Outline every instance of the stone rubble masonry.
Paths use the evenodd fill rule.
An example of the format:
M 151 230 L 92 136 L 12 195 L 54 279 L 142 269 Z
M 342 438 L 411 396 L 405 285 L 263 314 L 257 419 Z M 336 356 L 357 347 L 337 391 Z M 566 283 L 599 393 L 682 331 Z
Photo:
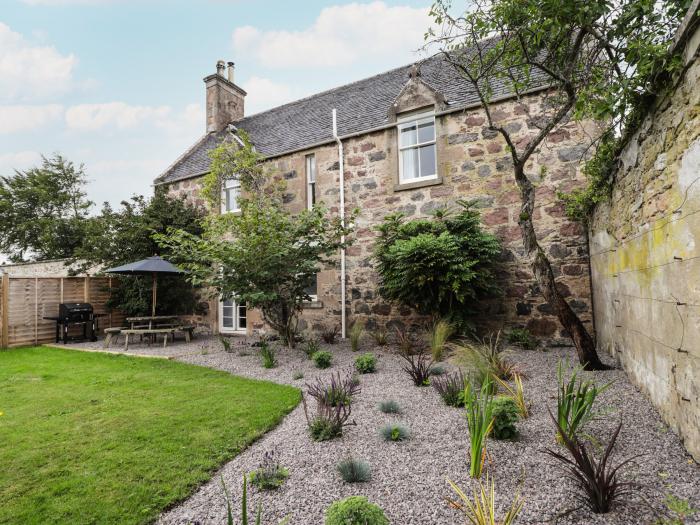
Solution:
M 679 435 L 694 458 L 700 460 L 700 309 L 700 209 L 700 63 L 698 59 L 699 29 L 688 37 L 684 52 L 687 68 L 677 83 L 662 96 L 622 152 L 620 165 L 614 177 L 614 188 L 610 202 L 597 206 L 590 228 L 591 266 L 598 347 L 617 357 L 634 383 L 647 394 L 664 419 Z
M 513 178 L 511 160 L 501 136 L 487 129 L 483 110 L 475 109 L 451 113 L 436 117 L 438 181 L 408 186 L 398 186 L 397 132 L 395 127 L 344 140 L 346 213 L 358 208 L 353 244 L 347 251 L 347 300 L 348 326 L 356 319 L 364 320 L 369 328 L 402 326 L 425 322 L 408 309 L 383 301 L 377 294 L 378 279 L 371 257 L 376 233 L 374 229 L 390 212 L 403 211 L 408 219 L 425 217 L 441 205 L 454 205 L 459 198 L 476 200 L 486 228 L 496 234 L 503 243 L 503 264 L 499 282 L 503 297 L 484 303 L 479 321 L 485 328 L 526 327 L 535 335 L 551 344 L 570 344 L 570 340 L 541 294 L 524 255 L 518 223 L 520 196 Z M 534 217 L 539 240 L 551 259 L 561 290 L 589 329 L 592 325 L 587 240 L 583 227 L 565 218 L 563 207 L 556 197 L 556 191 L 569 191 L 584 185 L 581 161 L 592 125 L 568 122 L 554 132 L 531 160 L 528 170 L 537 186 L 537 199 Z M 317 164 L 317 199 L 324 202 L 332 214 L 338 214 L 339 196 L 339 167 L 337 145 L 329 144 L 267 160 L 269 168 L 287 183 L 286 201 L 293 212 L 306 207 L 305 156 L 314 153 Z M 318 278 L 318 301 L 304 310 L 300 327 L 314 330 L 340 323 L 340 274 L 337 266 L 321 269 Z M 495 113 L 501 123 L 509 129 L 517 142 L 525 141 L 537 132 L 529 116 L 538 114 L 541 96 L 531 94 L 517 102 L 513 100 L 500 103 Z M 197 178 L 171 183 L 169 193 L 185 196 L 193 202 L 202 204 Z M 261 318 L 250 311 L 249 329 L 262 328 Z M 412 100 L 425 105 L 425 100 L 411 92 Z

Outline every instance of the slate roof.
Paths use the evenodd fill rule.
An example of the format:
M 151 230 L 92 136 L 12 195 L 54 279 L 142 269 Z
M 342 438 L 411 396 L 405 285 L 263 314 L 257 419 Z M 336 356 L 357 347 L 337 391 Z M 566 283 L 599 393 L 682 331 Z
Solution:
M 244 118 L 232 124 L 247 132 L 258 151 L 269 157 L 332 141 L 332 108 L 337 109 L 338 133 L 340 137 L 387 125 L 389 109 L 408 80 L 413 63 L 368 78 L 339 87 Z M 440 54 L 423 61 L 420 68 L 421 79 L 444 97 L 448 110 L 464 108 L 478 103 L 478 98 L 467 81 L 460 77 Z M 208 151 L 217 146 L 228 131 L 206 134 L 157 179 L 156 184 L 176 181 L 208 172 L 210 164 Z M 508 88 L 501 84 L 494 86 L 493 98 L 508 95 Z

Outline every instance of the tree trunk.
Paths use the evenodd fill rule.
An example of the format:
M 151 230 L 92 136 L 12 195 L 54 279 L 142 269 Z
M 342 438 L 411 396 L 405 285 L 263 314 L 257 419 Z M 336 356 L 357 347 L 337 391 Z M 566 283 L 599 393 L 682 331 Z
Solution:
M 524 246 L 536 280 L 542 290 L 543 295 L 546 300 L 554 309 L 562 326 L 568 331 L 575 345 L 580 363 L 585 370 L 604 370 L 610 368 L 601 362 L 596 352 L 595 343 L 579 318 L 568 303 L 561 295 L 557 288 L 550 262 L 538 242 L 536 236 L 532 218 L 534 209 L 535 189 L 525 174 L 523 164 L 514 165 L 516 181 L 521 192 L 522 202 L 521 211 L 518 223 L 520 227 Z

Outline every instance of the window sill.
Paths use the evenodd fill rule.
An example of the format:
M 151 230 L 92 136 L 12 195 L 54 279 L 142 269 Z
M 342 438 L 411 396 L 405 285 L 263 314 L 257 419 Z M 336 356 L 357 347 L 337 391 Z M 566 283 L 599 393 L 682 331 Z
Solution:
M 314 300 L 312 301 L 306 301 L 302 304 L 302 308 L 305 309 L 319 309 L 323 308 L 323 302 L 318 300 Z
M 442 184 L 443 180 L 441 176 L 437 176 L 439 177 L 422 180 L 418 180 L 410 182 L 404 182 L 395 184 L 393 189 L 395 192 L 398 191 L 408 190 Z

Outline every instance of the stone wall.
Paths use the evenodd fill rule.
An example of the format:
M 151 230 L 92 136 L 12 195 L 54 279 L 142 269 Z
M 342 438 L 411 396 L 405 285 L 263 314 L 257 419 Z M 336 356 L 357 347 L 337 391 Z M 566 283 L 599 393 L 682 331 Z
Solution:
M 621 362 L 634 383 L 646 393 L 668 423 L 683 439 L 687 448 L 696 459 L 700 459 L 700 303 L 700 137 L 700 63 L 698 59 L 699 30 L 692 33 L 686 27 L 686 35 L 681 35 L 687 69 L 659 100 L 625 148 L 614 181 L 614 187 L 611 202 L 597 207 L 590 227 L 591 267 L 598 348 L 609 352 Z
M 424 217 L 439 206 L 452 204 L 459 199 L 476 199 L 486 227 L 504 241 L 503 268 L 500 281 L 504 297 L 482 306 L 482 321 L 494 328 L 500 328 L 502 324 L 526 327 L 549 343 L 571 344 L 549 306 L 543 300 L 527 263 L 522 257 L 523 250 L 517 220 L 519 213 L 519 193 L 513 179 L 511 162 L 502 137 L 487 129 L 483 112 L 477 109 L 441 115 L 436 120 L 439 179 L 431 184 L 399 186 L 396 127 L 344 140 L 346 210 L 358 209 L 360 213 L 356 221 L 356 243 L 347 250 L 347 279 L 348 323 L 359 317 L 373 326 L 420 321 L 407 309 L 386 303 L 376 296 L 377 276 L 372 267 L 371 254 L 376 233 L 373 228 L 389 213 L 400 210 L 410 218 Z M 588 129 L 570 121 L 556 131 L 534 156 L 528 169 L 537 185 L 537 208 L 534 216 L 539 238 L 552 260 L 561 290 L 590 329 L 591 323 L 587 240 L 583 228 L 565 218 L 562 206 L 556 199 L 557 190 L 568 191 L 583 184 L 579 168 Z M 337 145 L 330 144 L 268 160 L 270 169 L 287 182 L 286 200 L 291 210 L 302 210 L 306 205 L 305 159 L 307 154 L 315 154 L 317 165 L 317 199 L 325 202 L 332 213 L 338 213 L 339 166 Z M 304 310 L 303 327 L 315 329 L 340 323 L 340 277 L 338 267 L 320 270 L 318 281 L 318 301 Z M 495 118 L 512 132 L 516 141 L 523 141 L 536 132 L 529 119 L 539 112 L 540 96 L 533 95 L 518 101 L 504 101 L 494 112 Z M 171 184 L 169 192 L 185 196 L 195 202 L 199 201 L 197 180 L 186 180 Z

